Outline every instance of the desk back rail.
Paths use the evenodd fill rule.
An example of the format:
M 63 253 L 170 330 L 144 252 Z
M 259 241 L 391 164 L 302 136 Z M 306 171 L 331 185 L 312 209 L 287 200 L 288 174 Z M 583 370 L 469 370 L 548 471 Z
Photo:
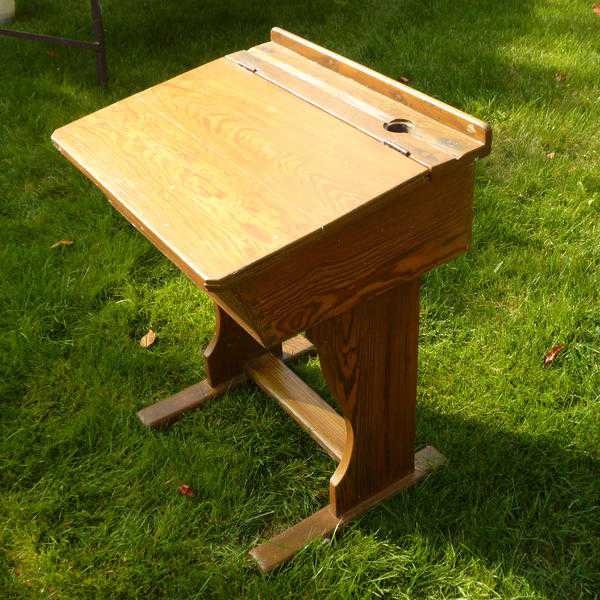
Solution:
M 479 156 L 490 154 L 492 135 L 490 125 L 468 114 L 364 66 L 291 33 L 279 28 L 273 28 L 271 32 L 271 40 L 313 61 L 346 77 L 353 79 L 374 90 L 408 106 L 452 128 L 462 132 L 482 143 L 482 150 Z

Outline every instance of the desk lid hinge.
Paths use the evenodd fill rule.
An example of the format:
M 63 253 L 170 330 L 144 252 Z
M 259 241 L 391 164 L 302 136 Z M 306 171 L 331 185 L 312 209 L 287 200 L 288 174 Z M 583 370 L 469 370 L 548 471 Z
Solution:
M 383 140 L 383 144 L 388 147 L 399 152 L 408 157 L 411 156 L 411 152 L 408 150 L 399 145 L 394 143 L 387 140 Z
M 339 115 L 334 111 L 323 106 L 317 101 L 309 98 L 262 72 L 259 66 L 247 52 L 238 52 L 227 56 L 230 60 L 244 69 L 260 77 L 289 92 L 312 105 L 326 112 L 332 116 L 339 119 L 392 149 L 418 162 L 429 169 L 430 167 L 426 164 L 412 156 L 410 151 L 397 143 L 387 140 L 366 130 L 351 120 L 343 116 Z

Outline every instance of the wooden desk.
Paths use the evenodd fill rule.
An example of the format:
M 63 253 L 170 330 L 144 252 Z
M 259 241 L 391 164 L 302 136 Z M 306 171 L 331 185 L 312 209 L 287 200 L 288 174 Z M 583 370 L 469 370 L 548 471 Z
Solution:
M 468 250 L 471 233 L 474 160 L 490 151 L 491 135 L 488 125 L 421 93 L 285 31 L 274 29 L 269 43 L 221 58 L 58 129 L 51 137 L 60 151 L 103 190 L 117 209 L 216 302 L 217 331 L 205 354 L 208 379 L 139 412 L 143 424 L 160 426 L 249 378 L 277 400 L 339 464 L 330 481 L 330 505 L 250 552 L 264 571 L 274 568 L 315 537 L 325 535 L 378 502 L 415 483 L 445 458 L 431 446 L 415 454 L 415 418 L 420 274 Z M 325 378 L 344 413 L 340 416 L 283 364 L 315 345 Z

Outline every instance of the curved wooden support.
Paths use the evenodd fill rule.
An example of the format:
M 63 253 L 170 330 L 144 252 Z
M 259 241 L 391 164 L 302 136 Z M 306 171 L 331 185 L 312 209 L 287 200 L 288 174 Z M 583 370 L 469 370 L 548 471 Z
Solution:
M 261 345 L 240 326 L 225 310 L 215 303 L 216 319 L 215 333 L 204 353 L 208 381 L 212 387 L 217 387 L 244 373 L 244 364 L 252 359 L 262 355 L 269 351 L 277 355 L 281 355 L 281 344 L 277 347 L 268 349 Z
M 206 379 L 185 389 L 178 393 L 146 407 L 137 412 L 139 419 L 146 427 L 160 427 L 172 423 L 185 413 L 200 407 L 206 403 L 233 388 L 244 383 L 248 379 L 245 372 L 219 385 L 213 386 Z M 300 335 L 283 342 L 281 360 L 290 361 L 313 351 L 314 347 L 307 339 Z M 279 360 L 271 354 L 267 353 L 275 361 Z
M 381 493 L 414 470 L 415 426 L 419 301 L 420 281 L 416 279 L 366 301 L 348 311 L 313 328 L 309 334 L 318 351 L 324 376 L 332 393 L 340 404 L 346 424 L 346 443 L 342 459 L 330 481 L 330 501 L 336 517 L 353 512 L 358 505 Z

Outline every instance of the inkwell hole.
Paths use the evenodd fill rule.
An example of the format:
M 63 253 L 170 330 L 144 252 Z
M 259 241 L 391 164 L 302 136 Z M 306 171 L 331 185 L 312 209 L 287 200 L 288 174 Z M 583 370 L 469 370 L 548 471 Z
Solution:
M 412 122 L 406 119 L 394 119 L 390 121 L 383 124 L 384 130 L 394 133 L 407 133 L 415 126 Z

